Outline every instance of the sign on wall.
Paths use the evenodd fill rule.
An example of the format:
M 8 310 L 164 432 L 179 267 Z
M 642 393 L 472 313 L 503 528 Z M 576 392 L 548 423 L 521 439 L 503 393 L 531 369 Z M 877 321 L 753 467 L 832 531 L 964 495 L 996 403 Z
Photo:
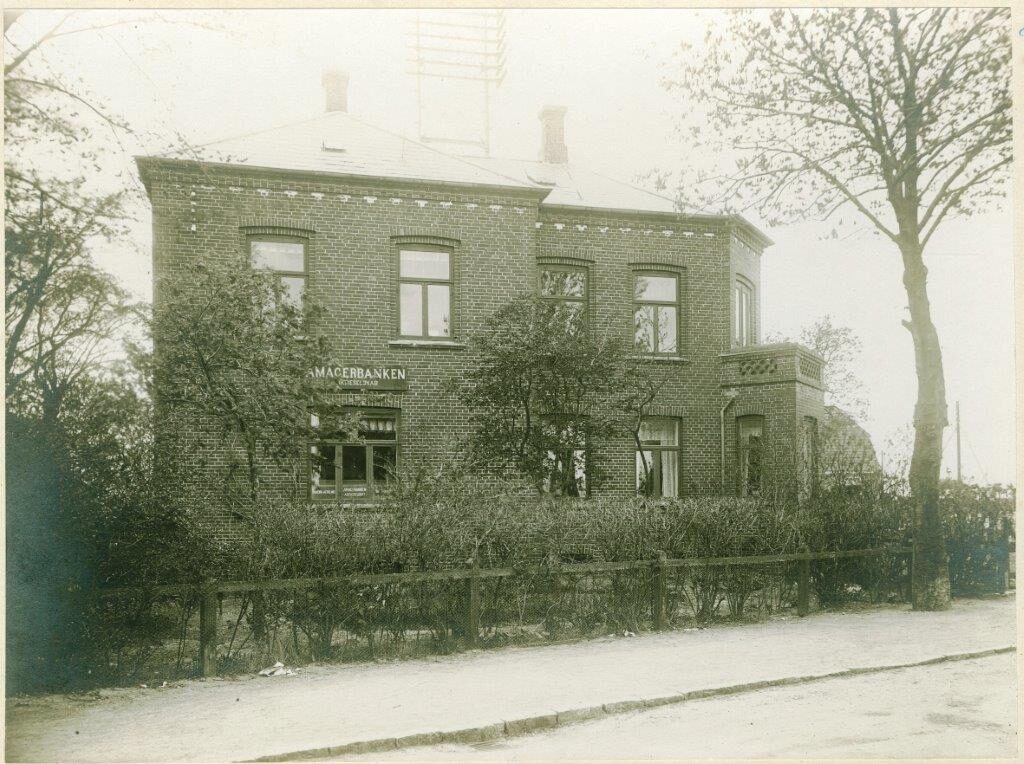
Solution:
M 309 375 L 315 379 L 335 383 L 340 389 L 371 390 L 404 390 L 408 389 L 407 372 L 404 367 L 384 366 L 341 365 L 330 364 L 313 367 Z

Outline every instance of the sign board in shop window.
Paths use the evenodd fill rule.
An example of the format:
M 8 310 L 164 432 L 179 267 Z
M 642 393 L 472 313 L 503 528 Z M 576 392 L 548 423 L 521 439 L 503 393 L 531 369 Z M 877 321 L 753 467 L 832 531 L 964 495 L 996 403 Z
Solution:
M 405 367 L 387 366 L 340 365 L 329 364 L 314 367 L 309 374 L 315 379 L 334 384 L 341 389 L 370 390 L 404 390 L 408 389 L 407 372 Z

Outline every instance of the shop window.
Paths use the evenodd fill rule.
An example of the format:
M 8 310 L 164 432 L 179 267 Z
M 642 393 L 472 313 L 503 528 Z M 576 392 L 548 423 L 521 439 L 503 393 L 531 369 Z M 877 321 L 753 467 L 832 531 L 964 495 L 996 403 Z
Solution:
M 757 496 L 762 492 L 764 477 L 764 418 L 760 416 L 746 416 L 737 418 L 737 428 L 739 471 L 739 495 L 744 496 Z
M 322 425 L 318 417 L 314 416 L 312 422 L 319 436 L 310 447 L 310 497 L 316 499 L 328 499 L 370 496 L 384 488 L 393 477 L 397 468 L 399 445 L 397 415 L 368 413 L 360 419 L 357 438 L 346 437 L 330 427 L 327 422 Z
M 754 309 L 754 289 L 752 284 L 743 278 L 737 278 L 734 285 L 734 345 L 742 347 L 756 344 Z
M 634 278 L 634 344 L 637 351 L 647 354 L 662 355 L 676 355 L 678 350 L 679 310 L 679 277 L 673 273 L 635 273 Z
M 549 266 L 544 266 L 540 272 L 539 294 L 544 301 L 554 307 L 557 316 L 561 317 L 569 327 L 581 327 L 585 325 L 586 318 L 587 286 L 587 271 L 580 268 Z
M 448 251 L 419 249 L 421 250 L 402 249 L 399 254 L 399 331 L 401 336 L 413 338 L 448 338 L 452 336 L 451 319 L 451 257 Z
M 638 435 L 639 447 L 636 452 L 636 486 L 638 494 L 655 497 L 677 497 L 679 493 L 679 419 L 663 417 L 647 417 L 642 420 Z
M 279 236 L 268 236 L 249 239 L 251 267 L 257 270 L 263 270 L 275 273 L 279 278 L 283 287 L 285 300 L 297 308 L 302 308 L 306 285 L 306 241 Z

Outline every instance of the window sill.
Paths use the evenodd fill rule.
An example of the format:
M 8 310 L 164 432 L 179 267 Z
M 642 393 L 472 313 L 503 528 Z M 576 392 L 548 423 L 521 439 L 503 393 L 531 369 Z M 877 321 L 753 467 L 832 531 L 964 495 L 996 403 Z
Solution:
M 467 344 L 451 340 L 436 340 L 424 339 L 422 340 L 406 339 L 389 340 L 387 344 L 391 347 L 422 348 L 453 349 L 465 349 Z
M 650 354 L 632 355 L 631 360 L 649 361 L 686 364 L 690 363 L 690 359 L 686 357 L 680 356 L 652 355 Z

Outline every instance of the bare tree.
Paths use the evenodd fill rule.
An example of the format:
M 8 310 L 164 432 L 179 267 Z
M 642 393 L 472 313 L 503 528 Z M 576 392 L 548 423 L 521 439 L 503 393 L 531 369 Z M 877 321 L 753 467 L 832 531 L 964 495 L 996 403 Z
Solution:
M 914 447 L 909 479 L 915 504 L 915 608 L 931 610 L 949 607 L 949 583 L 939 507 L 939 483 L 943 430 L 948 423 L 941 348 L 931 313 L 924 253 L 944 220 L 973 213 L 1004 192 L 1011 156 L 1009 9 L 878 9 L 783 10 L 734 14 L 726 32 L 710 34 L 705 48 L 685 51 L 682 75 L 666 83 L 708 107 L 707 144 L 721 138 L 739 155 L 734 171 L 704 179 L 699 199 L 689 196 L 688 206 L 716 205 L 758 210 L 772 223 L 818 216 L 824 219 L 851 208 L 897 248 L 901 257 L 910 318 L 904 322 L 913 340 L 918 383 Z
M 868 405 L 865 395 L 864 385 L 856 370 L 863 347 L 862 340 L 851 328 L 835 324 L 831 315 L 826 314 L 801 330 L 797 341 L 813 350 L 823 358 L 825 363 L 824 382 L 825 403 L 839 408 L 861 421 L 866 417 Z M 791 338 L 780 333 L 767 336 L 765 342 L 792 342 Z

